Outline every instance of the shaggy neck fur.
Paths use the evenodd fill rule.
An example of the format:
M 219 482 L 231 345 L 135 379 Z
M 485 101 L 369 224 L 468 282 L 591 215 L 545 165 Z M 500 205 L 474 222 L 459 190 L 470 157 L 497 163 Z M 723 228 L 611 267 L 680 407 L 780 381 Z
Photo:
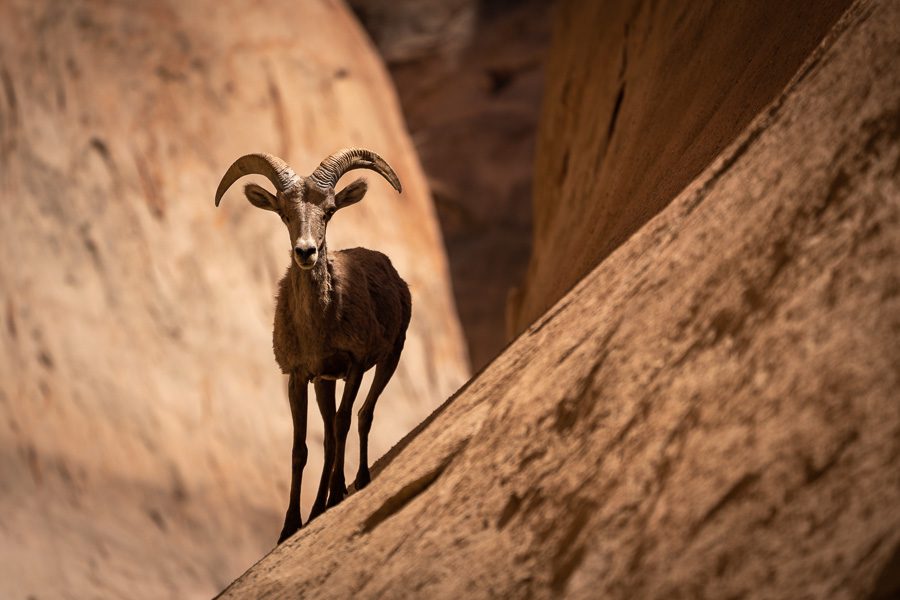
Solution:
M 292 259 L 290 270 L 291 281 L 295 297 L 304 313 L 311 316 L 318 314 L 324 315 L 332 300 L 333 284 L 333 269 L 324 244 L 323 243 L 320 256 L 314 267 L 308 270 L 301 269 Z

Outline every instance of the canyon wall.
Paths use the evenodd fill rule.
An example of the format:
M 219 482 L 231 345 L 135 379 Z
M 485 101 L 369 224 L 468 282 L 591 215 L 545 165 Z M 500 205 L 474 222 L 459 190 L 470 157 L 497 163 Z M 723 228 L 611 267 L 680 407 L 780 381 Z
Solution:
M 382 154 L 398 172 L 405 192 L 399 196 L 375 175 L 365 201 L 337 215 L 329 229 L 329 248 L 365 246 L 386 252 L 411 288 L 414 306 L 410 332 L 398 372 L 379 403 L 370 443 L 378 456 L 468 378 L 466 353 L 453 302 L 440 233 L 424 175 L 403 123 L 389 76 L 350 11 L 337 2 L 170 1 L 123 4 L 18 0 L 0 3 L 0 437 L 0 597 L 209 597 L 275 544 L 286 504 L 289 484 L 291 424 L 284 383 L 272 356 L 271 333 L 276 282 L 289 264 L 290 242 L 278 217 L 249 205 L 236 185 L 217 210 L 212 201 L 218 180 L 235 157 L 259 150 L 281 155 L 301 173 L 309 173 L 323 156 L 345 145 L 364 145 Z M 307 507 L 320 468 L 322 432 L 315 403 L 311 402 L 310 458 L 303 497 Z M 348 450 L 348 473 L 354 472 L 355 453 Z
M 505 315 L 509 291 L 519 285 L 524 276 L 530 252 L 532 231 L 531 202 L 535 139 L 543 90 L 543 62 L 550 35 L 553 2 L 546 0 L 353 0 L 349 1 L 380 50 L 395 80 L 403 111 L 432 190 L 448 254 L 455 297 L 474 370 L 481 367 L 496 356 L 507 342 Z
M 225 591 L 223 598 L 383 598 L 402 597 L 455 598 L 895 598 L 900 591 L 900 470 L 900 403 L 896 402 L 900 379 L 900 137 L 900 4 L 889 0 L 857 0 L 787 86 L 701 174 L 383 460 L 373 482 L 274 550 Z
M 718 155 L 765 105 L 776 97 L 847 5 L 847 0 L 804 3 L 691 0 L 657 3 L 635 0 L 608 3 L 585 0 L 561 0 L 556 17 L 554 37 L 545 69 L 546 82 L 535 163 L 533 249 L 523 285 L 509 300 L 510 335 L 520 332 L 544 312 L 570 288 L 668 203 Z

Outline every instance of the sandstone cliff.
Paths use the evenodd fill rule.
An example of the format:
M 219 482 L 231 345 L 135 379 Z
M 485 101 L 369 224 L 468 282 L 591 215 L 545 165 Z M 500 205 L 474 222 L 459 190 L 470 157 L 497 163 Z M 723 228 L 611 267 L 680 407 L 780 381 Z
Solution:
M 272 357 L 271 332 L 275 283 L 289 263 L 289 242 L 278 219 L 247 204 L 237 185 L 217 211 L 212 205 L 216 183 L 233 158 L 250 151 L 269 151 L 283 156 L 300 172 L 309 172 L 322 156 L 346 145 L 364 145 L 381 153 L 398 171 L 405 190 L 401 197 L 375 176 L 366 200 L 336 217 L 329 234 L 330 248 L 360 245 L 385 251 L 411 286 L 415 311 L 404 357 L 378 408 L 371 445 L 378 456 L 467 379 L 465 349 L 455 314 L 439 232 L 425 180 L 402 122 L 389 78 L 352 15 L 338 2 L 165 1 L 148 3 L 17 2 L 0 2 L 0 439 L 0 597 L 208 597 L 274 544 L 288 497 L 291 421 L 282 379 Z M 313 402 L 306 498 L 321 465 L 321 429 Z
M 371 484 L 269 554 L 224 592 L 226 598 L 556 597 L 585 598 L 894 598 L 900 539 L 900 405 L 897 401 L 900 353 L 900 99 L 900 5 L 889 0 L 863 0 L 854 4 L 787 87 L 701 175 L 585 278 L 397 449 Z
M 770 1 L 752 2 L 717 2 L 713 0 L 680 0 L 672 2 L 562 0 L 558 9 L 553 41 L 546 67 L 546 84 L 535 164 L 533 248 L 525 281 L 509 304 L 511 333 L 518 333 L 540 316 L 583 276 L 666 205 L 716 157 L 766 104 L 776 97 L 849 2 L 842 0 L 808 3 Z

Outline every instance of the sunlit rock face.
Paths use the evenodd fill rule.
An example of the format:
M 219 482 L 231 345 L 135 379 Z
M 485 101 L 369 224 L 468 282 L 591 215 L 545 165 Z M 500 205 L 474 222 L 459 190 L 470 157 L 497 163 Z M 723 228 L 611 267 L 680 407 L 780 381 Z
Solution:
M 235 157 L 259 150 L 282 156 L 300 173 L 309 173 L 324 156 L 343 146 L 358 145 L 376 150 L 395 168 L 404 186 L 401 196 L 372 173 L 367 198 L 336 216 L 329 230 L 329 249 L 363 246 L 386 252 L 412 289 L 414 311 L 404 356 L 377 409 L 371 443 L 374 456 L 380 455 L 468 378 L 467 358 L 448 282 L 448 270 L 430 196 L 387 74 L 354 17 L 339 2 L 166 1 L 147 3 L 0 2 L 0 443 L 0 597 L 209 597 L 269 549 L 277 538 L 289 488 L 291 422 L 283 381 L 272 356 L 271 333 L 276 283 L 290 262 L 290 242 L 278 217 L 249 205 L 236 185 L 216 210 L 212 199 L 220 176 Z M 322 431 L 315 403 L 311 401 L 305 507 L 320 474 Z M 347 472 L 355 473 L 355 451 L 349 450 Z

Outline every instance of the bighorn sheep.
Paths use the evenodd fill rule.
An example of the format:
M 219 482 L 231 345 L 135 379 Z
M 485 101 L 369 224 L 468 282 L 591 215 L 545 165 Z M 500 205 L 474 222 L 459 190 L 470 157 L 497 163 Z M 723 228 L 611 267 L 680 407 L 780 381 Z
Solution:
M 325 241 L 326 227 L 335 211 L 360 201 L 368 189 L 366 181 L 358 178 L 336 194 L 334 188 L 341 176 L 351 169 L 371 169 L 385 178 L 399 193 L 402 187 L 393 169 L 373 151 L 355 148 L 341 150 L 324 159 L 309 177 L 298 177 L 283 160 L 267 154 L 248 154 L 236 160 L 225 173 L 216 191 L 216 207 L 229 186 L 244 175 L 257 174 L 267 177 L 277 189 L 274 195 L 254 183 L 245 186 L 245 195 L 252 205 L 278 213 L 287 227 L 292 247 L 292 262 L 280 283 L 274 322 L 273 345 L 276 361 L 284 373 L 289 374 L 289 399 L 294 427 L 290 497 L 279 544 L 301 527 L 300 498 L 302 474 L 307 458 L 306 435 L 307 424 L 308 384 L 312 380 L 325 429 L 323 472 L 309 520 L 342 500 L 347 491 L 344 476 L 345 444 L 351 421 L 351 412 L 364 372 L 376 366 L 372 386 L 358 414 L 360 457 L 356 483 L 359 489 L 369 483 L 367 445 L 375 404 L 397 367 L 411 315 L 411 299 L 408 287 L 384 254 L 363 248 L 353 248 L 328 254 Z M 346 380 L 340 405 L 335 411 L 335 380 Z

